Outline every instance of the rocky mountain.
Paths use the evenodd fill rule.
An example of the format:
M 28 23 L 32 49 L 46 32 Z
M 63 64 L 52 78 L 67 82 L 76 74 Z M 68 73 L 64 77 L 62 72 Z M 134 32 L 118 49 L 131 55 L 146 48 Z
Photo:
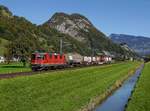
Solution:
M 124 52 L 124 49 L 118 45 L 114 43 L 103 33 L 97 29 L 95 27 L 87 18 L 82 15 L 78 14 L 71 14 L 61 13 L 57 13 L 53 15 L 51 19 L 50 19 L 42 25 L 47 27 L 55 29 L 61 33 L 69 35 L 71 37 L 81 43 L 88 47 L 88 49 L 91 49 L 95 51 L 95 53 L 101 52 L 104 51 L 108 51 L 114 53 L 120 53 Z
M 86 46 L 74 39 L 69 36 L 70 35 L 63 34 L 57 31 L 56 29 L 47 27 L 45 26 L 38 26 L 34 24 L 33 24 L 25 18 L 23 17 L 15 16 L 11 13 L 7 7 L 1 6 L 0 7 L 0 48 L 3 50 L 0 50 L 0 55 L 3 55 L 7 52 L 6 47 L 9 47 L 9 45 L 13 46 L 11 47 L 12 49 L 10 53 L 12 53 L 15 55 L 19 53 L 19 55 L 21 55 L 25 53 L 28 54 L 36 50 L 41 50 L 53 52 L 59 52 L 59 47 L 60 37 L 63 37 L 63 41 L 64 41 L 73 45 L 70 46 L 68 47 L 63 47 L 63 51 L 66 52 L 74 51 L 82 54 L 86 54 L 90 53 L 90 51 L 87 46 Z
M 94 27 L 90 21 L 88 19 L 81 15 L 77 14 L 73 14 L 69 15 L 64 13 L 58 13 L 54 14 L 50 20 L 49 20 L 44 24 L 47 24 L 51 27 L 56 29 L 62 33 L 67 34 L 79 41 L 83 42 L 86 41 L 87 37 L 86 37 L 85 33 L 90 31 L 90 29 Z
M 112 40 L 116 43 L 120 43 L 118 44 L 123 43 L 125 43 L 132 49 L 136 52 L 141 55 L 145 55 L 150 54 L 150 38 L 141 36 L 126 35 L 124 34 L 111 34 L 110 36 Z
M 60 40 L 63 40 L 63 51 L 64 53 L 71 52 L 76 52 L 81 54 L 82 55 L 88 55 L 95 54 L 95 55 L 104 51 L 107 51 L 114 54 L 121 55 L 132 55 L 132 53 L 131 52 L 126 50 L 119 45 L 114 43 L 107 37 L 101 32 L 95 28 L 91 22 L 85 17 L 79 14 L 71 14 L 71 15 L 63 13 L 57 13 L 52 16 L 52 18 L 43 24 L 39 26 L 36 25 L 27 20 L 26 18 L 22 17 L 14 16 L 8 8 L 4 6 L 0 6 L 0 47 L 4 51 L 0 50 L 0 54 L 4 54 L 16 56 L 29 55 L 34 51 L 36 50 L 54 52 L 59 52 L 60 42 Z

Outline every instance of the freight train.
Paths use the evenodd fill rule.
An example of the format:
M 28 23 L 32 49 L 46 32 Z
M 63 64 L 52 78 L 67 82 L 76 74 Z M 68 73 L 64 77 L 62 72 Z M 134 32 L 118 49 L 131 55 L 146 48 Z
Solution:
M 45 70 L 59 68 L 72 67 L 84 65 L 101 64 L 102 64 L 106 63 L 111 62 L 112 58 L 109 56 L 103 55 L 91 57 L 92 56 L 81 56 L 80 54 L 76 53 L 61 54 L 55 53 L 49 53 L 47 52 L 43 53 L 35 52 L 37 53 L 32 53 L 31 60 L 31 66 L 33 71 L 41 70 Z

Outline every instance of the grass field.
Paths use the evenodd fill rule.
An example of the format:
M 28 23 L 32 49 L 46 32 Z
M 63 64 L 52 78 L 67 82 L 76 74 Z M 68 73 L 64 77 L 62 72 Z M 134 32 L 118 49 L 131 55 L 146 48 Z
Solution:
M 0 74 L 8 73 L 19 72 L 31 71 L 31 69 L 27 63 L 27 66 L 25 67 L 23 67 L 22 63 L 18 63 L 20 62 L 16 63 L 4 64 L 0 64 Z
M 110 87 L 115 83 L 115 81 L 120 79 L 127 75 L 128 71 L 136 67 L 141 63 L 137 62 L 127 62 L 125 63 L 120 63 L 111 65 L 103 66 L 98 66 L 78 69 L 72 70 L 60 71 L 56 72 L 52 72 L 48 74 L 43 74 L 23 77 L 19 77 L 12 79 L 0 80 L 0 111 L 76 111 L 90 102 L 90 100 L 103 93 Z
M 150 111 L 150 63 L 147 63 L 145 66 L 141 76 L 136 87 L 132 97 L 131 100 L 130 100 L 126 111 Z

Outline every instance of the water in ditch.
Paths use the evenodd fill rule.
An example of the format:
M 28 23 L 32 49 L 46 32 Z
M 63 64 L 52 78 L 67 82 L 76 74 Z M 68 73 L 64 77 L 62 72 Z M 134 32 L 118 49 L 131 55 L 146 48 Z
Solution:
M 138 69 L 137 70 L 134 75 L 128 78 L 118 90 L 117 90 L 100 105 L 94 110 L 97 111 L 124 111 L 125 109 L 126 103 L 127 105 L 128 100 L 131 95 L 132 90 L 133 90 L 136 83 L 138 79 L 138 78 L 140 75 L 144 65 L 143 65 Z

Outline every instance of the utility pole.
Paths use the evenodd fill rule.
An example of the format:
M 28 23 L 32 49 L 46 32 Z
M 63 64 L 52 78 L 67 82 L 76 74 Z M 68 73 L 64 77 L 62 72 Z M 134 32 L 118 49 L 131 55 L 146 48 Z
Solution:
M 93 63 L 93 58 L 95 54 L 94 44 L 93 43 L 93 39 L 91 37 L 90 41 L 91 53 L 91 60 Z
M 70 46 L 73 45 L 67 42 L 63 41 L 63 39 L 60 35 L 60 44 L 59 42 L 60 46 L 60 54 L 63 54 L 63 48 L 68 47 L 66 46 Z M 64 49 L 64 51 L 65 51 L 65 50 Z
M 60 54 L 64 53 L 63 52 L 63 41 L 61 37 L 60 39 Z

